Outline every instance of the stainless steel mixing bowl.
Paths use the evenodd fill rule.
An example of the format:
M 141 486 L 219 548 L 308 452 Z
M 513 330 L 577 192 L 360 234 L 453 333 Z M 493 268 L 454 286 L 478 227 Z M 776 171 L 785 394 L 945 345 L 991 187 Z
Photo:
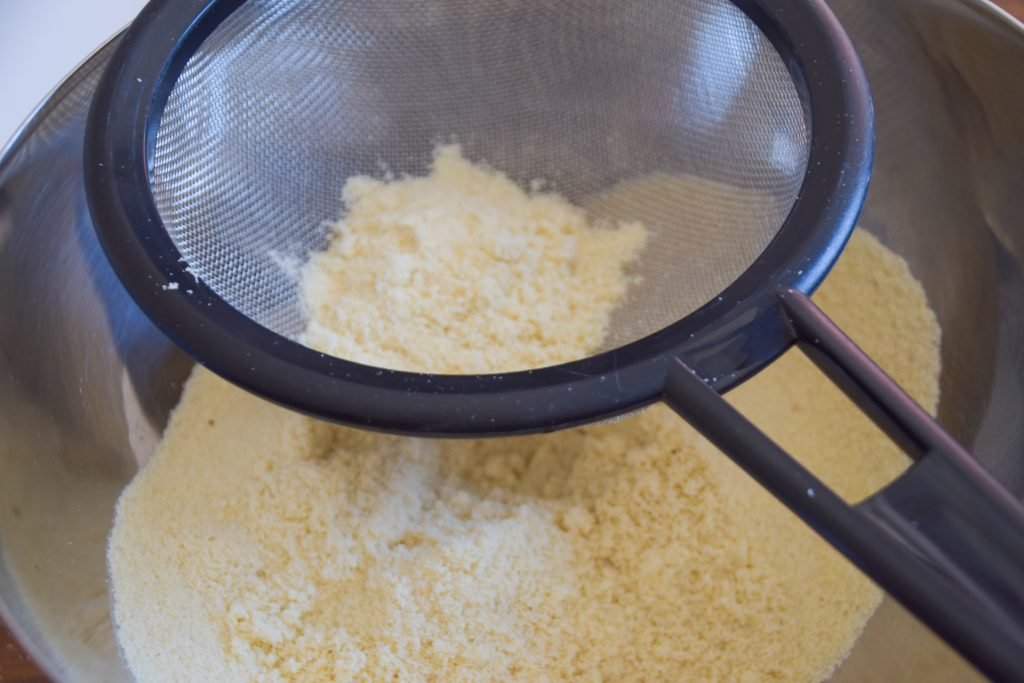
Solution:
M 113 275 L 95 239 L 83 193 L 82 144 L 84 119 L 94 85 L 111 49 L 102 48 L 57 89 L 20 132 L 0 163 L 0 613 L 30 652 L 57 680 L 114 681 L 129 679 L 118 657 L 110 623 L 104 549 L 117 494 L 152 451 L 191 364 L 138 310 Z M 981 0 L 835 0 L 832 4 L 857 45 L 874 90 L 878 132 L 875 173 L 862 224 L 907 258 L 936 310 L 944 332 L 941 421 L 1019 496 L 1024 492 L 1024 28 Z M 977 674 L 895 603 L 886 601 L 833 681 L 963 681 Z

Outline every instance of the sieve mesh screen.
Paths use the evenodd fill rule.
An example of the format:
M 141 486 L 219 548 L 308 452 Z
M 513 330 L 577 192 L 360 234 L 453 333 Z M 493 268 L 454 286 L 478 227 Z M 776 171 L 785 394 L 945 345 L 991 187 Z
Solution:
M 150 181 L 161 219 L 192 272 L 229 304 L 268 329 L 294 338 L 304 327 L 294 267 L 326 243 L 324 223 L 338 218 L 341 186 L 349 175 L 426 172 L 437 143 L 459 141 L 469 159 L 485 162 L 526 186 L 536 178 L 600 218 L 641 220 L 650 228 L 650 242 L 633 270 L 643 278 L 616 313 L 606 348 L 628 343 L 679 320 L 721 292 L 751 264 L 775 236 L 797 198 L 807 167 L 810 135 L 803 100 L 783 60 L 754 23 L 728 0 L 627 3 L 605 0 L 337 1 L 250 0 L 228 17 L 199 47 L 172 88 L 157 131 Z

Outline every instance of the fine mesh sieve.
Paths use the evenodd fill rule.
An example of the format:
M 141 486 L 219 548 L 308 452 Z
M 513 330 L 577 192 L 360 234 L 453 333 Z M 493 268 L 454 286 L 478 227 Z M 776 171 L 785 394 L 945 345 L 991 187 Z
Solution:
M 642 219 L 652 230 L 652 240 L 637 268 L 644 279 L 607 339 L 608 349 L 644 337 L 684 317 L 723 291 L 763 252 L 792 208 L 805 174 L 810 140 L 803 101 L 781 56 L 748 16 L 730 2 L 549 2 L 397 3 L 251 0 L 234 12 L 204 40 L 173 85 L 156 132 L 151 177 L 154 200 L 164 226 L 193 273 L 229 305 L 272 331 L 292 337 L 304 328 L 295 279 L 282 264 L 300 263 L 325 244 L 323 224 L 337 218 L 342 183 L 353 175 L 423 174 L 438 141 L 457 140 L 470 158 L 488 163 L 526 186 L 537 178 L 600 218 Z M 680 177 L 675 186 L 663 178 Z
M 826 318 L 809 299 L 849 237 L 866 192 L 871 160 L 872 116 L 866 81 L 848 40 L 821 0 L 661 0 L 639 3 L 603 0 L 248 0 L 154 0 L 127 31 L 96 92 L 86 138 L 87 195 L 100 241 L 127 290 L 162 329 L 196 359 L 245 388 L 292 408 L 352 425 L 420 435 L 495 435 L 549 430 L 619 415 L 662 399 L 872 577 L 990 675 L 1010 679 L 1024 653 L 1024 510 Z M 326 356 L 291 340 L 304 326 L 293 268 L 326 244 L 325 222 L 337 219 L 342 184 L 352 175 L 423 174 L 437 143 L 451 142 L 525 186 L 537 178 L 599 218 L 643 220 L 653 233 L 637 267 L 644 279 L 615 315 L 607 349 L 569 364 L 501 375 L 452 376 L 396 372 Z M 847 504 L 724 401 L 720 394 L 750 376 L 795 342 L 918 463 L 894 484 L 857 506 Z

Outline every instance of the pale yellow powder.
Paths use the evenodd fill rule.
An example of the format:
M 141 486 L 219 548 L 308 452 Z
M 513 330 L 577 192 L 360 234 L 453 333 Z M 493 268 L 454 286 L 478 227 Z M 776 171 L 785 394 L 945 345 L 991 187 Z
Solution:
M 309 346 L 342 358 L 391 369 L 466 374 L 521 370 L 580 359 L 603 338 L 613 308 L 624 297 L 629 282 L 622 270 L 642 249 L 647 234 L 640 223 L 623 222 L 614 227 L 591 227 L 583 211 L 554 194 L 528 194 L 505 176 L 465 161 L 458 145 L 438 148 L 430 176 L 389 182 L 363 177 L 348 179 L 343 192 L 346 214 L 335 227 L 328 250 L 314 255 L 301 273 L 303 301 L 309 322 L 301 340 Z
M 326 425 L 275 407 L 199 369 L 193 373 L 156 456 L 122 495 L 108 551 L 118 636 L 129 666 L 140 681 L 728 681 L 811 681 L 823 678 L 846 653 L 881 596 L 875 587 L 677 417 L 659 405 L 627 420 L 540 436 L 482 441 L 438 441 L 393 437 Z M 907 466 L 902 456 L 800 354 L 791 352 L 729 398 L 841 493 L 856 499 L 875 489 Z M 938 329 L 920 288 L 901 261 L 867 234 L 858 233 L 816 299 L 929 410 L 937 401 Z M 474 363 L 474 347 L 455 346 L 446 351 Z M 597 345 L 600 323 L 581 341 Z M 530 356 L 543 364 L 543 345 Z

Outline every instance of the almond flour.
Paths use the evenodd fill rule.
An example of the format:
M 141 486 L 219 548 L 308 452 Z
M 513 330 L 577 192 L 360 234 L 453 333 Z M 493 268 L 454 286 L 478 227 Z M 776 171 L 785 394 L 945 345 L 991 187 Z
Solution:
M 302 294 L 309 322 L 301 341 L 311 347 L 342 358 L 389 369 L 456 374 L 493 373 L 528 369 L 579 359 L 603 340 L 611 313 L 630 285 L 623 268 L 642 250 L 647 233 L 640 223 L 623 222 L 616 226 L 590 226 L 584 211 L 553 194 L 527 194 L 507 177 L 465 161 L 458 146 L 444 146 L 437 151 L 430 176 L 389 182 L 363 177 L 349 179 L 343 191 L 347 214 L 335 228 L 328 250 L 313 255 L 302 273 Z
M 882 596 L 877 588 L 668 409 L 658 406 L 619 422 L 513 439 L 446 441 L 387 436 L 324 424 L 269 404 L 196 367 L 153 459 L 126 490 L 119 503 L 108 553 L 118 637 L 130 669 L 139 681 L 814 681 L 824 679 L 845 656 Z M 629 285 L 621 270 L 642 246 L 644 230 L 635 224 L 594 229 L 577 211 L 553 196 L 530 197 L 493 172 L 476 169 L 446 151 L 429 178 L 389 182 L 355 180 L 345 188 L 349 211 L 329 250 L 306 267 L 307 344 L 390 367 L 476 372 L 557 362 L 600 344 L 609 315 Z M 856 501 L 890 480 L 908 465 L 898 450 L 798 353 L 789 353 L 728 398 L 841 494 Z M 857 233 L 815 300 L 929 410 L 936 407 L 939 330 L 921 289 L 904 262 L 866 233 Z M 387 311 L 423 324 L 407 331 L 369 305 L 378 294 L 388 297 Z M 524 277 L 558 287 L 557 306 Z M 580 263 L 598 258 L 605 281 Z M 388 263 L 382 281 L 372 278 L 378 258 Z

